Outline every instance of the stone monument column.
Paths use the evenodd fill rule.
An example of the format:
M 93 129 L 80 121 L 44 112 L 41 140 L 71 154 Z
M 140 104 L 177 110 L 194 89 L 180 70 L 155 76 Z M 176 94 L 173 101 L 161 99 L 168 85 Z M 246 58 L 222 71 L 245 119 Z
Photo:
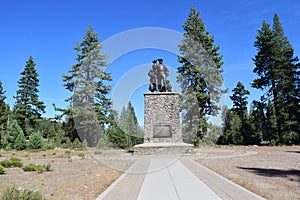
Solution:
M 193 151 L 192 150 L 193 145 L 184 143 L 183 144 L 180 123 L 180 116 L 179 93 L 170 91 L 172 90 L 170 82 L 167 78 L 168 74 L 168 70 L 164 64 L 162 58 L 153 61 L 152 70 L 151 68 L 148 74 L 150 78 L 149 90 L 152 92 L 144 93 L 144 143 L 139 145 L 134 146 L 134 154 L 180 154 Z M 157 65 L 157 60 L 160 62 Z
M 182 142 L 181 132 L 180 125 L 180 117 L 179 98 L 179 94 L 175 92 L 154 92 L 152 93 L 144 93 L 144 143 L 177 143 Z

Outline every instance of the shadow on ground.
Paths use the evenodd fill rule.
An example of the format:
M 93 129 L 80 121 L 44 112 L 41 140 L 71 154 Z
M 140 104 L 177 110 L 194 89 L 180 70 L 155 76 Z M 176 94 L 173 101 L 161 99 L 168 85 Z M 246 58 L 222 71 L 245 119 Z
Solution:
M 285 152 L 292 153 L 300 153 L 300 151 L 287 151 Z
M 261 176 L 274 177 L 285 177 L 289 179 L 291 181 L 295 181 L 300 182 L 300 170 L 284 170 L 274 169 L 256 168 L 238 167 L 236 167 L 243 170 L 247 170 L 251 172 Z

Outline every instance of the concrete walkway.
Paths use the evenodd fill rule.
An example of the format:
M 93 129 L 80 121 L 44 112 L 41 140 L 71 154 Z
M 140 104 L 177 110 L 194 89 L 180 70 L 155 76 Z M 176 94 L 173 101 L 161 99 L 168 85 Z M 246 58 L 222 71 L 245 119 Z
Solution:
M 208 200 L 221 199 L 254 200 L 263 198 L 228 180 L 194 161 L 189 158 L 176 158 L 152 156 L 147 157 L 146 156 L 140 158 L 131 168 L 118 179 L 105 191 L 96 199 L 113 200 L 123 199 L 130 200 L 154 200 L 186 200 L 201 199 Z

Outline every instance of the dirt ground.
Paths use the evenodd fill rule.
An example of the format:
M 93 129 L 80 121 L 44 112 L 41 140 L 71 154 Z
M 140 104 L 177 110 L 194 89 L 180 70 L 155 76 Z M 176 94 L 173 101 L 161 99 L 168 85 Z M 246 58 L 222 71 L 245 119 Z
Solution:
M 52 171 L 40 173 L 36 172 L 25 172 L 20 168 L 7 168 L 6 174 L 0 176 L 0 193 L 3 188 L 11 186 L 14 186 L 21 189 L 22 188 L 37 190 L 41 191 L 47 199 L 54 200 L 90 200 L 95 199 L 115 180 L 123 173 L 122 171 L 132 165 L 133 161 L 126 159 L 119 162 L 121 158 L 116 159 L 111 155 L 103 162 L 99 159 L 97 157 L 103 158 L 108 157 L 101 152 L 94 153 L 93 150 L 73 150 L 55 149 L 57 150 L 34 152 L 1 152 L 0 160 L 9 159 L 12 157 L 20 158 L 25 165 L 30 163 L 39 164 L 51 164 Z M 114 164 L 108 165 L 105 162 L 109 162 Z
M 210 169 L 240 185 L 258 194 L 267 199 L 274 200 L 280 200 L 287 199 L 292 200 L 300 199 L 300 146 L 282 147 L 261 147 L 255 146 L 247 147 L 241 146 L 243 147 L 236 146 L 238 147 L 228 147 L 210 148 L 212 147 L 200 148 L 197 153 L 198 155 L 197 161 Z
M 20 158 L 25 165 L 30 163 L 39 164 L 51 164 L 52 171 L 42 173 L 34 172 L 25 172 L 20 168 L 7 168 L 6 174 L 0 176 L 0 194 L 2 189 L 9 186 L 15 186 L 19 188 L 23 188 L 39 190 L 50 200 L 93 200 L 100 194 L 127 169 L 136 161 L 137 157 L 125 152 L 121 150 L 107 151 L 103 151 L 88 149 L 79 151 L 75 150 L 56 149 L 54 150 L 35 152 L 11 152 L 0 151 L 0 161 L 14 157 Z M 244 187 L 262 196 L 267 199 L 277 200 L 288 199 L 300 199 L 300 146 L 286 147 L 261 147 L 253 146 L 249 147 L 239 146 L 233 147 L 205 147 L 197 149 L 191 157 L 205 166 Z

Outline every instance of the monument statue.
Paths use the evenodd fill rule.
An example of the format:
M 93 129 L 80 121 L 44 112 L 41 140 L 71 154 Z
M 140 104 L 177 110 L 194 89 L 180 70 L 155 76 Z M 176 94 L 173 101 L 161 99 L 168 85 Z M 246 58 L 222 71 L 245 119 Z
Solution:
M 149 89 L 151 92 L 144 93 L 144 139 L 142 144 L 138 144 L 133 147 L 135 155 L 139 155 L 160 154 L 164 155 L 173 154 L 177 155 L 188 152 L 192 152 L 193 145 L 184 143 L 182 138 L 180 114 L 180 97 L 178 92 L 172 92 L 172 87 L 169 80 L 167 80 L 169 73 L 168 68 L 163 63 L 163 59 L 155 59 L 152 63 L 152 68 L 149 70 L 148 75 L 150 79 Z
M 152 92 L 170 92 L 172 91 L 172 87 L 169 80 L 167 80 L 167 78 L 169 74 L 169 72 L 167 68 L 163 63 L 163 59 L 159 58 L 161 59 L 156 59 L 152 61 L 152 69 L 149 71 L 148 75 L 150 78 L 149 90 Z M 156 62 L 158 61 L 159 63 Z

